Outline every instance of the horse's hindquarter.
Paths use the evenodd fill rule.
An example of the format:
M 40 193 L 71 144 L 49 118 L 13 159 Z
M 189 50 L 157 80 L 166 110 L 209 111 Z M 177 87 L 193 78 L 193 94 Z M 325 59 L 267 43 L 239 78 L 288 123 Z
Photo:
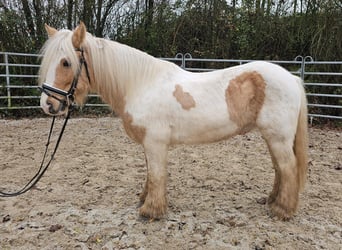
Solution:
M 264 130 L 262 129 L 273 130 L 273 134 L 283 134 L 283 136 L 290 138 L 294 136 L 296 130 L 301 101 L 300 79 L 278 65 L 261 62 L 257 67 L 258 70 L 262 75 L 265 80 L 266 85 L 265 92 L 265 98 L 264 103 L 257 120 L 258 129 Z

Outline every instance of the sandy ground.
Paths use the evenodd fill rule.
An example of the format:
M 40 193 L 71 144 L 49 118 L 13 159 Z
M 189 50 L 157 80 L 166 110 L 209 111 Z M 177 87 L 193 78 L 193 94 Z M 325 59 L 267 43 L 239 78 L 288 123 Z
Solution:
M 0 198 L 0 249 L 208 249 L 342 249 L 342 131 L 310 128 L 310 167 L 308 183 L 301 197 L 300 209 L 294 218 L 286 223 L 270 216 L 265 200 L 271 190 L 274 176 L 269 155 L 264 142 L 256 132 L 218 143 L 194 146 L 178 146 L 170 148 L 168 165 L 169 177 L 168 190 L 169 206 L 167 215 L 161 220 L 149 221 L 139 217 L 137 208 L 139 195 L 145 181 L 145 162 L 142 147 L 134 143 L 126 136 L 119 119 L 111 117 L 98 118 L 75 118 L 70 120 L 55 160 L 50 168 L 34 189 L 17 198 Z M 43 152 L 51 119 L 0 120 L 0 184 L 2 189 L 15 190 L 28 181 L 38 168 Z

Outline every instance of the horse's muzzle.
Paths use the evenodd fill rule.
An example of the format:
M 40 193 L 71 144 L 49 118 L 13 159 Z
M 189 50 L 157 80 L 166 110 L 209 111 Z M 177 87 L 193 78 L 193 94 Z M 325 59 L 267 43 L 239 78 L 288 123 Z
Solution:
M 39 89 L 42 93 L 41 106 L 45 113 L 55 116 L 58 115 L 62 115 L 66 113 L 67 109 L 70 105 L 72 105 L 73 100 L 73 96 L 70 93 L 60 89 L 56 88 L 45 83 L 40 87 L 38 87 Z

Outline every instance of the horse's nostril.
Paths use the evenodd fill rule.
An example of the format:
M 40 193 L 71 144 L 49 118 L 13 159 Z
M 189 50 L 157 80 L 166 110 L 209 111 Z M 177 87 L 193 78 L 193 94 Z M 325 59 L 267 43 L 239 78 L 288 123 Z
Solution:
M 47 103 L 48 109 L 50 114 L 56 114 L 57 112 L 54 108 L 52 103 L 48 101 L 45 103 Z
M 55 113 L 55 109 L 54 111 L 52 104 L 50 107 L 49 105 L 49 113 L 54 114 Z

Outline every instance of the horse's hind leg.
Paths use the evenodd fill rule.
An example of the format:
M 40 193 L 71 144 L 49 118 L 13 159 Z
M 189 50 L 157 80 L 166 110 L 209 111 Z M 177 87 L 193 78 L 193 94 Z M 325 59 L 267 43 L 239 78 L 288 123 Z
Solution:
M 275 177 L 273 189 L 269 196 L 268 203 L 271 209 L 272 213 L 281 219 L 288 219 L 296 212 L 298 204 L 299 188 L 299 184 L 297 178 L 297 174 L 296 159 L 293 150 L 293 140 L 285 139 L 272 139 L 266 140 L 272 157 L 272 161 L 275 169 Z
M 280 182 L 280 174 L 278 170 L 277 163 L 275 156 L 274 157 L 273 152 L 270 147 L 270 146 L 266 140 L 269 151 L 271 156 L 272 162 L 275 172 L 275 176 L 273 186 L 273 188 L 268 198 L 268 204 L 270 204 L 274 202 L 276 197 L 278 194 Z
M 140 197 L 140 199 L 143 204 L 140 209 L 140 215 L 150 218 L 159 218 L 163 216 L 166 212 L 167 206 L 166 189 L 167 175 L 166 167 L 167 157 L 167 145 L 163 144 L 151 143 L 145 143 L 144 147 L 147 166 L 147 178 L 145 186 L 143 192 Z

